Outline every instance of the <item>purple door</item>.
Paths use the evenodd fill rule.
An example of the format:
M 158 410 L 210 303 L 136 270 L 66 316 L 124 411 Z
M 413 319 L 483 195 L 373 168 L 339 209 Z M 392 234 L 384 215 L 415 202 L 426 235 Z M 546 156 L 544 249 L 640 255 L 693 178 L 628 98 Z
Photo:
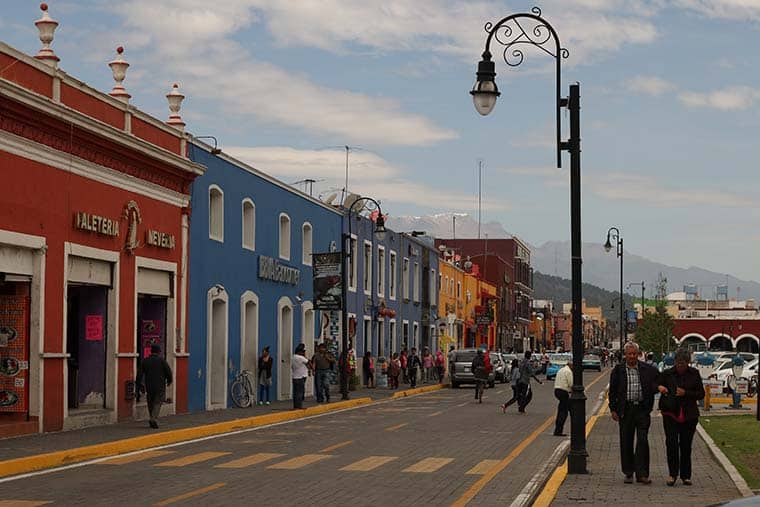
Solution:
M 68 285 L 67 350 L 70 355 L 69 362 L 69 408 L 105 408 L 106 380 L 107 304 L 108 288 L 99 286 L 84 286 Z

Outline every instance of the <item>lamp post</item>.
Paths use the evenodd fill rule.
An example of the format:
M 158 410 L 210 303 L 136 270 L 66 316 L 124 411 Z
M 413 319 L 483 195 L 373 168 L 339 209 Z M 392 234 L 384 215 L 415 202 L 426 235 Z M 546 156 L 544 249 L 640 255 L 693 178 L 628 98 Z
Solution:
M 346 370 L 346 364 L 349 360 L 348 355 L 348 284 L 347 262 L 348 258 L 352 258 L 352 263 L 356 263 L 356 259 L 352 257 L 351 247 L 352 227 L 352 215 L 356 208 L 358 202 L 364 205 L 367 201 L 373 203 L 378 213 L 375 222 L 375 228 L 374 232 L 379 241 L 383 241 L 386 232 L 384 221 L 380 205 L 375 199 L 368 197 L 359 197 L 346 208 L 346 214 L 348 221 L 348 233 L 342 235 L 342 301 L 343 305 L 342 312 L 342 345 L 341 356 L 343 359 L 340 369 L 340 388 L 343 401 L 349 399 L 349 381 L 348 374 Z
M 619 287 L 620 305 L 620 349 L 622 352 L 624 339 L 624 321 L 623 317 L 624 313 L 623 288 L 624 258 L 623 260 L 623 240 L 617 227 L 610 227 L 607 232 L 607 238 L 604 247 L 605 251 L 610 252 L 612 248 L 611 239 L 614 239 L 616 243 L 616 254 L 620 261 L 620 283 Z
M 570 398 L 571 418 L 571 449 L 568 456 L 568 473 L 587 473 L 587 457 L 585 431 L 585 399 L 582 370 L 583 337 L 582 332 L 582 288 L 581 215 L 580 112 L 580 85 L 576 83 L 569 86 L 569 97 L 561 97 L 561 59 L 569 56 L 568 50 L 560 46 L 559 38 L 555 30 L 541 15 L 541 10 L 534 6 L 529 13 L 518 13 L 507 16 L 494 24 L 489 22 L 484 26 L 487 34 L 485 46 L 476 76 L 476 82 L 471 92 L 476 110 L 484 116 L 491 112 L 500 93 L 495 82 L 495 68 L 490 47 L 492 40 L 504 47 L 502 55 L 507 66 L 517 67 L 524 61 L 523 45 L 534 46 L 554 58 L 556 66 L 556 114 L 557 168 L 561 167 L 562 151 L 570 152 L 572 293 L 573 351 L 573 386 Z M 570 137 L 566 142 L 561 139 L 561 110 L 564 106 L 570 112 Z

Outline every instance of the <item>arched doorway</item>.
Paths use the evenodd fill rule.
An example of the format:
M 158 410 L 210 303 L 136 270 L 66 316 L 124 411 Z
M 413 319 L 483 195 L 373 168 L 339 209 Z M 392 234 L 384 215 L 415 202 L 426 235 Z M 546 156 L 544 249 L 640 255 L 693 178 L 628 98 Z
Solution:
M 682 338 L 680 342 L 680 346 L 686 348 L 690 351 L 701 351 L 706 350 L 707 344 L 707 340 L 701 335 L 694 333 L 686 335 Z
M 708 346 L 710 351 L 731 351 L 733 348 L 733 343 L 731 339 L 728 335 L 722 333 L 718 333 L 710 337 L 708 341 Z
M 227 368 L 228 346 L 228 294 L 224 288 L 218 285 L 209 290 L 207 294 L 207 321 L 206 392 L 206 404 L 207 410 L 222 409 L 227 407 Z
M 291 364 L 293 340 L 293 305 L 291 301 L 288 297 L 283 297 L 278 301 L 277 310 L 279 355 L 278 372 L 278 399 L 290 399 L 292 396 L 292 385 Z
M 255 386 L 258 373 L 257 369 L 258 355 L 259 321 L 259 305 L 258 296 L 251 291 L 245 291 L 241 297 L 240 349 L 240 370 L 246 370 L 251 371 L 253 377 L 252 381 Z
M 301 339 L 306 347 L 307 358 L 311 359 L 314 355 L 315 339 L 315 313 L 313 309 L 313 305 L 311 301 L 304 301 L 302 304 L 302 314 L 301 322 L 302 326 L 301 333 Z M 308 376 L 305 387 L 305 392 L 307 397 L 314 392 L 314 376 Z
M 739 352 L 747 352 L 758 353 L 758 344 L 760 341 L 757 336 L 750 334 L 745 334 L 738 337 L 736 341 L 736 350 Z

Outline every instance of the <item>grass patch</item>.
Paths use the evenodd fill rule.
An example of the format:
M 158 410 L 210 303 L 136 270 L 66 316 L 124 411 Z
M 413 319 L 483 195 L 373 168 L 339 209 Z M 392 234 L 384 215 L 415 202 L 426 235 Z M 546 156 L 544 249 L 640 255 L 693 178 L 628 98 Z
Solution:
M 760 430 L 760 424 L 754 415 L 728 416 L 704 416 L 700 418 L 700 423 L 718 446 L 733 464 L 746 481 L 749 487 L 753 489 L 760 489 L 760 439 L 757 434 Z

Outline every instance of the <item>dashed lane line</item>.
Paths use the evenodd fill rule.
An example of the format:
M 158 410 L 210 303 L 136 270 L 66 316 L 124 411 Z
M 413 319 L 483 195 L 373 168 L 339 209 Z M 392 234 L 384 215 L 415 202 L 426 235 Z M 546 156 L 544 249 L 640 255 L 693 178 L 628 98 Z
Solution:
M 285 454 L 279 453 L 257 453 L 252 455 L 227 462 L 215 465 L 215 468 L 231 468 L 233 469 L 244 468 L 267 461 L 285 456 Z
M 178 496 L 172 497 L 162 501 L 155 503 L 154 506 L 160 507 L 178 502 L 197 496 L 210 492 L 225 486 L 227 483 L 216 483 L 209 486 L 191 491 Z
M 332 455 L 326 454 L 305 454 L 279 463 L 268 466 L 267 469 L 292 470 L 299 469 L 322 460 L 333 457 Z
M 487 459 L 483 460 L 466 472 L 466 475 L 482 475 L 495 466 L 499 463 L 499 460 Z
M 385 431 L 394 431 L 399 429 L 403 427 L 408 425 L 410 423 L 402 423 L 397 425 L 396 425 L 385 428 Z
M 100 462 L 101 465 L 121 465 L 141 461 L 174 453 L 176 451 L 162 450 L 153 450 L 155 451 L 150 451 L 139 454 L 135 454 L 117 457 L 115 458 Z
M 349 445 L 353 443 L 353 441 L 344 441 L 325 448 L 320 450 L 319 452 L 322 453 L 327 453 L 345 446 Z
M 364 472 L 373 470 L 391 461 L 398 459 L 396 456 L 370 456 L 368 457 L 338 469 L 342 471 L 360 471 Z
M 217 458 L 223 456 L 231 454 L 230 452 L 220 452 L 208 451 L 206 452 L 202 452 L 163 462 L 155 464 L 156 467 L 181 467 Z
M 453 458 L 444 458 L 428 457 L 402 470 L 402 472 L 415 473 L 433 473 L 454 460 Z

